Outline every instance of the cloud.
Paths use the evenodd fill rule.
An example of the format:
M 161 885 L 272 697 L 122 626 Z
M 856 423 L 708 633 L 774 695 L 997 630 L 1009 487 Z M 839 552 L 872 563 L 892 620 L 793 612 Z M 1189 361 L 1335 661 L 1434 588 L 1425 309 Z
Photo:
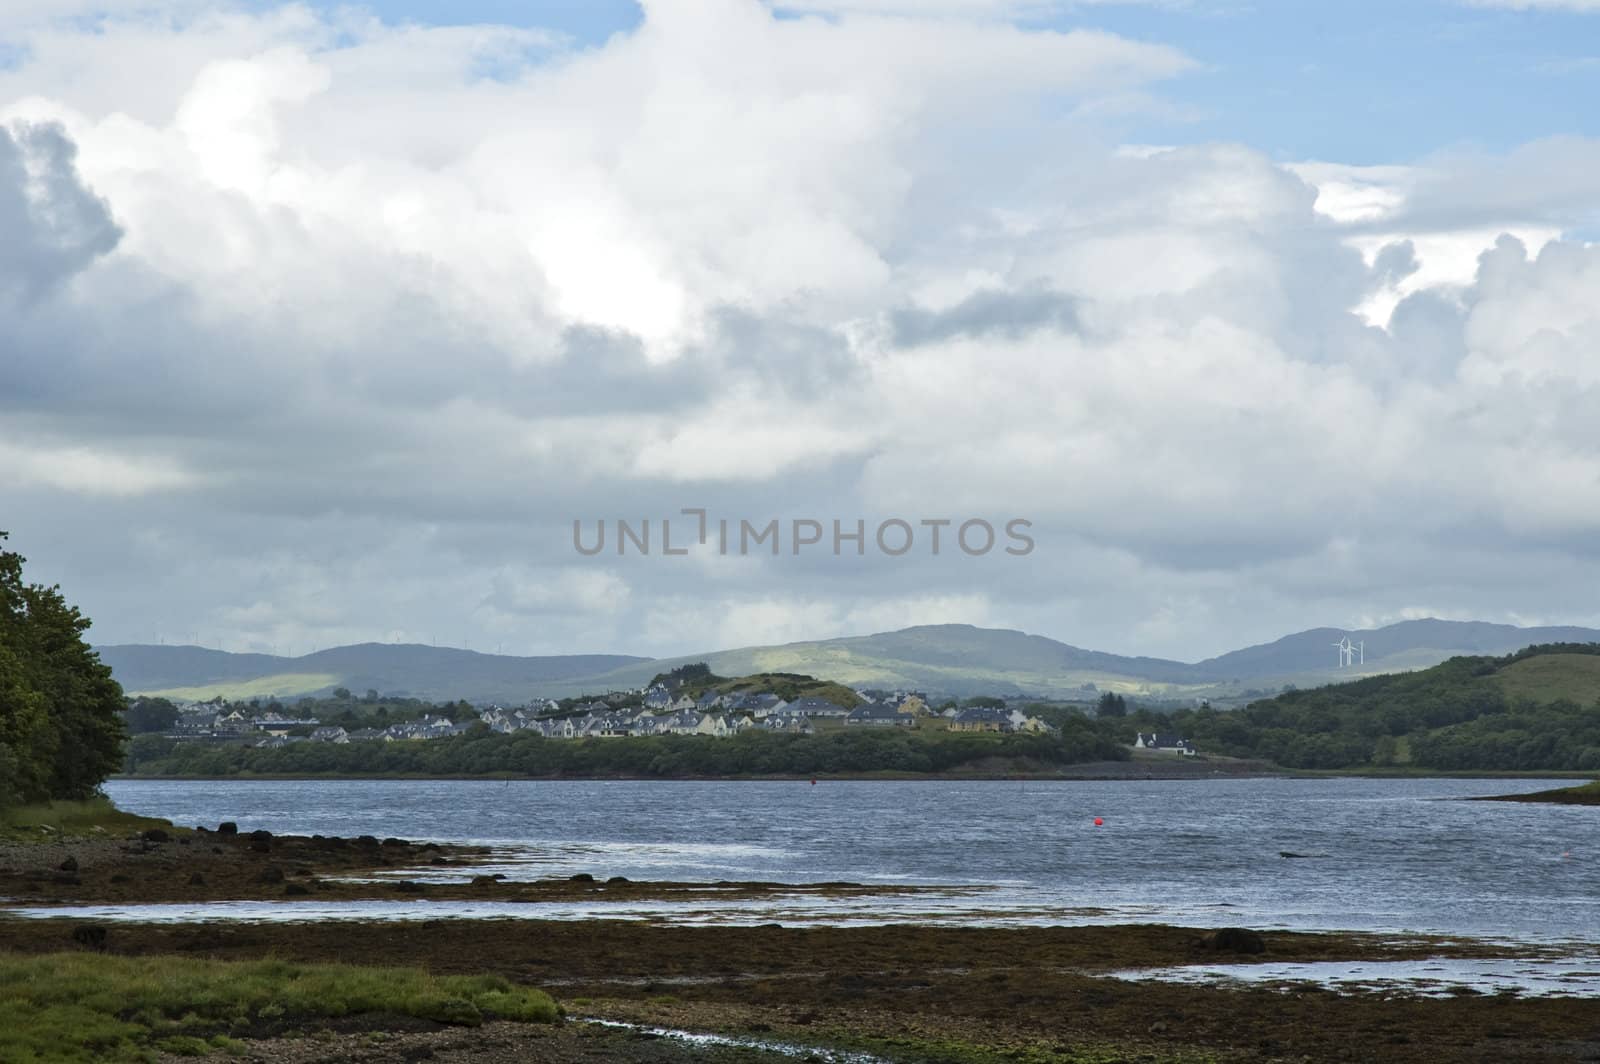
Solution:
M 76 148 L 59 127 L 21 123 L 10 129 L 0 125 L 0 234 L 0 296 L 38 297 L 89 265 L 94 259 L 112 250 L 122 236 L 105 203 L 82 185 L 75 167 Z
M 1596 206 L 1579 173 L 1595 150 L 1585 139 L 1546 140 L 1501 154 L 1457 152 L 1380 168 L 1283 163 L 1238 144 L 1127 151 L 1111 98 L 1164 91 L 1195 67 L 1179 50 L 1113 36 L 875 9 L 778 17 L 760 3 L 659 1 L 637 29 L 584 49 L 535 30 L 388 25 L 368 15 L 290 8 L 26 23 L 24 59 L 0 75 L 0 288 L 10 301 L 0 321 L 0 474 L 17 543 L 86 605 L 108 642 L 198 630 L 234 649 L 402 638 L 538 651 L 669 652 L 954 619 L 1032 629 L 1096 646 L 1198 657 L 1290 627 L 1417 608 L 1591 619 L 1600 512 L 1593 474 L 1597 251 L 1570 234 Z M 1039 546 L 1027 559 L 959 555 L 578 558 L 571 521 L 676 517 L 685 506 L 733 519 L 1032 519 Z

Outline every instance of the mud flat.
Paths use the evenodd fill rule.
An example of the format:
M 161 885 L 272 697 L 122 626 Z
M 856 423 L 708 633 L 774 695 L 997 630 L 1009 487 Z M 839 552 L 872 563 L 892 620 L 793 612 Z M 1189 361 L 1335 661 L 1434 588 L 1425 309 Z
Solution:
M 9 906 L 169 900 L 194 903 L 193 920 L 160 924 L 0 916 L 0 950 L 15 955 L 87 950 L 128 957 L 167 956 L 423 968 L 438 975 L 493 975 L 548 991 L 568 1016 L 555 1027 L 497 1024 L 466 1028 L 412 1018 L 363 1017 L 284 1031 L 243 1031 L 235 1052 L 254 1060 L 847 1061 L 1303 1061 L 1532 1062 L 1600 1059 L 1600 973 L 1569 962 L 1570 995 L 1531 996 L 1444 984 L 1426 990 L 1378 978 L 1339 988 L 1292 975 L 1322 966 L 1481 958 L 1576 956 L 1592 946 L 1517 946 L 1466 939 L 1184 928 L 1160 925 L 995 927 L 952 924 L 691 926 L 623 920 L 429 919 L 405 923 L 289 920 L 251 923 L 209 918 L 205 902 L 244 898 L 282 901 L 291 883 L 349 898 L 393 897 L 399 882 L 468 899 L 532 894 L 557 899 L 620 891 L 645 900 L 684 890 L 750 896 L 797 890 L 781 884 L 606 883 L 606 879 L 472 882 L 475 863 L 493 859 L 489 851 L 400 841 L 194 834 L 9 845 L 0 851 L 0 891 Z M 1207 979 L 1206 968 L 1238 968 L 1272 965 L 1270 979 Z M 827 883 L 807 890 L 865 896 L 878 888 Z M 1128 978 L 1128 972 L 1185 972 L 1197 979 Z M 448 872 L 451 882 L 421 882 Z

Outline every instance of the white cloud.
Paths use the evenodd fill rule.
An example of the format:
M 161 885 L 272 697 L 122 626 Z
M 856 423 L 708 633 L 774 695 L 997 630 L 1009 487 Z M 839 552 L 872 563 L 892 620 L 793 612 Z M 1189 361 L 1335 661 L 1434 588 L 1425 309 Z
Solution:
M 103 638 L 143 638 L 146 606 L 272 646 L 402 636 L 531 650 L 682 651 L 950 619 L 1030 628 L 1100 646 L 1197 655 L 1296 624 L 1429 606 L 1490 615 L 1592 611 L 1555 571 L 1590 574 L 1600 518 L 1593 405 L 1600 278 L 1594 249 L 1562 234 L 1594 209 L 1588 140 L 1544 141 L 1501 156 L 1457 154 L 1368 169 L 1319 162 L 1287 167 L 1240 145 L 1125 150 L 1093 106 L 1192 69 L 1182 53 L 1103 34 L 1051 32 L 854 6 L 845 18 L 776 18 L 757 2 L 662 2 L 639 29 L 584 51 L 521 29 L 399 27 L 299 8 L 33 26 L 25 62 L 0 74 L 0 121 L 60 123 L 53 160 L 42 200 L 26 177 L 0 184 L 0 219 L 26 239 L 0 331 L 0 415 L 19 427 L 0 456 L 0 480 L 27 498 L 15 535 L 62 544 L 61 558 L 126 551 L 127 563 L 91 582 Z M 716 558 L 574 559 L 571 520 L 667 517 L 700 505 L 730 517 L 1030 517 L 1041 545 L 1028 560 Z

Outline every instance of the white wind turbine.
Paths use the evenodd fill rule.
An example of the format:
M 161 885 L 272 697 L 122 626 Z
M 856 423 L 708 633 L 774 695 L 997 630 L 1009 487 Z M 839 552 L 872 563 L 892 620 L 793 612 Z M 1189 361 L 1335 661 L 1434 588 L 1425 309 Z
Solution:
M 1333 644 L 1336 649 L 1338 661 L 1337 668 L 1343 668 L 1352 665 L 1354 660 L 1355 648 L 1347 636 Z

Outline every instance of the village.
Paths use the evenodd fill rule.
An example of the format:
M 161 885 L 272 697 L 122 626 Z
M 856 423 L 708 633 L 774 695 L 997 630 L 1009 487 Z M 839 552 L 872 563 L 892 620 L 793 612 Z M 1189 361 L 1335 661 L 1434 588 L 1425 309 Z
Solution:
M 951 701 L 935 709 L 923 692 L 855 690 L 856 706 L 841 705 L 844 699 L 810 695 L 786 699 L 772 692 L 724 692 L 713 689 L 695 697 L 656 682 L 647 688 L 566 704 L 539 698 L 522 707 L 453 705 L 451 716 L 432 712 L 379 727 L 349 728 L 274 708 L 212 702 L 182 704 L 177 724 L 166 734 L 175 740 L 235 742 L 267 750 L 304 742 L 333 744 L 430 741 L 463 735 L 478 726 L 499 734 L 533 734 L 550 741 L 665 736 L 729 737 L 746 733 L 804 735 L 839 729 L 923 728 L 955 732 L 1009 734 L 1021 733 L 1054 734 L 1058 730 L 1045 720 L 995 698 L 974 700 L 987 704 L 961 706 Z M 1138 733 L 1134 748 L 1192 756 L 1197 752 L 1188 739 L 1174 735 Z

